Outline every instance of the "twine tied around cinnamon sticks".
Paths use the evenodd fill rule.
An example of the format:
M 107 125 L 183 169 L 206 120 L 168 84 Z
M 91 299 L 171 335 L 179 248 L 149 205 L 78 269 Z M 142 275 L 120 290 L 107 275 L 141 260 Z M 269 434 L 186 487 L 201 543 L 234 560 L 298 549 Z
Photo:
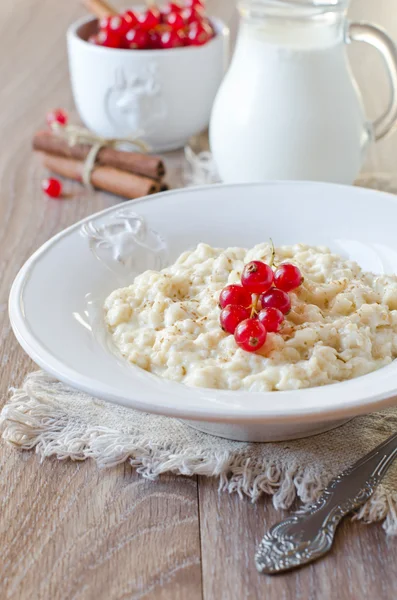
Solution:
M 168 186 L 164 183 L 165 169 L 164 163 L 161 157 L 149 154 L 146 144 L 137 138 L 109 139 L 99 137 L 82 127 L 55 125 L 49 130 L 38 131 L 33 137 L 33 149 L 41 153 L 44 166 L 56 174 L 123 197 L 129 199 L 133 199 L 166 190 Z M 126 149 L 127 144 L 132 147 L 136 147 L 133 152 Z
M 147 144 L 138 138 L 115 138 L 111 139 L 102 137 L 95 134 L 86 128 L 80 126 L 70 125 L 62 125 L 57 122 L 52 122 L 51 127 L 53 133 L 66 141 L 70 147 L 80 144 L 87 144 L 91 146 L 83 165 L 82 178 L 83 184 L 88 188 L 93 189 L 91 178 L 93 170 L 95 167 L 98 154 L 101 149 L 105 147 L 116 149 L 122 146 L 129 145 L 138 148 L 145 153 L 149 151 Z

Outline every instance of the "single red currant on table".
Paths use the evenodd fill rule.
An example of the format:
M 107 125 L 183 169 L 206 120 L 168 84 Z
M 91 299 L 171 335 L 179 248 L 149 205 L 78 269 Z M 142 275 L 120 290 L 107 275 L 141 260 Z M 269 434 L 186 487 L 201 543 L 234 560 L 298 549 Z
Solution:
M 251 261 L 245 265 L 241 276 L 241 280 L 243 287 L 253 294 L 259 294 L 267 291 L 273 283 L 273 272 L 270 266 L 260 261 Z
M 276 308 L 284 314 L 287 314 L 291 309 L 291 303 L 289 295 L 285 291 L 275 288 L 271 288 L 270 290 L 260 296 L 259 301 L 259 305 L 261 309 L 270 308 Z
M 47 113 L 46 118 L 48 125 L 50 126 L 55 123 L 56 123 L 62 126 L 66 126 L 68 122 L 68 114 L 62 109 L 55 109 Z
M 272 332 L 277 333 L 281 328 L 282 324 L 284 320 L 284 314 L 277 308 L 272 307 L 268 307 L 261 310 L 258 315 L 259 320 L 268 332 Z
M 274 283 L 276 287 L 286 292 L 291 291 L 299 287 L 303 283 L 303 278 L 299 268 L 292 264 L 288 263 L 284 263 L 279 266 L 276 270 L 274 276 Z
M 254 352 L 260 349 L 264 345 L 267 336 L 267 332 L 263 324 L 258 319 L 248 318 L 238 324 L 234 333 L 235 341 L 239 347 L 248 352 Z
M 231 304 L 222 309 L 220 316 L 220 320 L 221 326 L 224 331 L 234 335 L 235 330 L 239 323 L 249 318 L 250 314 L 250 310 L 243 306 L 235 304 Z
M 227 286 L 221 291 L 219 299 L 219 304 L 221 308 L 223 308 L 231 304 L 234 305 L 240 305 L 244 307 L 248 308 L 252 305 L 252 300 L 251 293 L 245 288 L 240 285 L 234 284 Z
M 57 179 L 53 178 L 47 178 L 42 181 L 42 189 L 49 197 L 54 198 L 59 198 L 62 193 L 62 186 L 61 182 Z

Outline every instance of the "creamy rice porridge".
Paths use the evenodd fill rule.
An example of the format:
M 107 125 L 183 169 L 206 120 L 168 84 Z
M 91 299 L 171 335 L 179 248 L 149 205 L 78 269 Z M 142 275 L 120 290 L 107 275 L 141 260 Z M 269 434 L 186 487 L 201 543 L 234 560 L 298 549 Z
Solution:
M 159 272 L 147 271 L 137 277 L 130 286 L 113 292 L 105 301 L 105 321 L 116 347 L 127 360 L 152 373 L 191 386 L 236 390 L 264 391 L 297 389 L 324 385 L 357 377 L 389 364 L 397 355 L 397 276 L 376 275 L 362 271 L 357 264 L 332 253 L 326 248 L 300 244 L 276 249 L 276 264 L 289 260 L 299 267 L 305 279 L 301 287 L 290 293 L 292 308 L 280 333 L 269 333 L 265 345 L 256 353 L 248 353 L 238 347 L 233 336 L 223 332 L 220 326 L 218 301 L 220 292 L 227 284 L 239 282 L 244 264 L 254 259 L 268 262 L 271 255 L 271 246 L 265 242 L 249 250 L 241 248 L 218 249 L 200 243 L 195 250 L 183 253 L 174 264 Z

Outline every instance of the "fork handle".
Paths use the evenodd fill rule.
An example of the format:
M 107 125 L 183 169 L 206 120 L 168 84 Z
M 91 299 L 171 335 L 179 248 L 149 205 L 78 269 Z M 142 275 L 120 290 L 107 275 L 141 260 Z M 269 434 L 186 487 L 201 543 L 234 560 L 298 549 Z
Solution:
M 397 432 L 392 436 L 331 481 L 317 502 L 311 505 L 303 512 L 295 514 L 271 528 L 265 535 L 256 553 L 255 560 L 257 569 L 261 572 L 271 574 L 292 569 L 306 564 L 315 560 L 329 551 L 332 545 L 336 529 L 342 518 L 363 504 L 373 493 L 397 455 Z

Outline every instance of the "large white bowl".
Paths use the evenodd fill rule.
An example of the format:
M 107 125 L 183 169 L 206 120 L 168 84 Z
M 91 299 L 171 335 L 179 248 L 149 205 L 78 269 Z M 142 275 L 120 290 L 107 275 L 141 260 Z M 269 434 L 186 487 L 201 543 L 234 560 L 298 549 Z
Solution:
M 229 37 L 229 30 L 220 20 L 212 19 L 217 35 L 205 45 L 197 47 L 186 47 L 164 50 L 130 50 L 101 47 L 87 42 L 88 36 L 96 31 L 97 23 L 91 16 L 76 21 L 68 30 L 67 37 L 70 75 L 75 104 L 82 120 L 88 128 L 101 136 L 109 138 L 125 138 L 140 133 L 140 137 L 146 141 L 153 151 L 171 150 L 185 145 L 189 137 L 200 132 L 208 126 L 213 102 L 227 66 Z
M 356 415 L 373 411 L 396 403 L 397 381 L 397 361 L 379 371 L 346 382 L 304 390 L 263 393 L 192 388 L 151 375 L 115 356 L 109 344 L 102 321 L 102 302 L 112 289 L 131 282 L 135 274 L 150 266 L 160 266 L 165 257 L 161 240 L 151 229 L 161 233 L 168 246 L 169 260 L 173 260 L 183 251 L 200 242 L 222 247 L 231 245 L 250 247 L 271 237 L 277 245 L 300 242 L 327 245 L 333 250 L 357 261 L 367 271 L 397 273 L 397 200 L 394 196 L 370 190 L 320 183 L 270 182 L 266 184 L 222 185 L 173 191 L 115 206 L 74 225 L 51 239 L 30 258 L 18 274 L 11 290 L 9 307 L 12 326 L 21 345 L 37 364 L 64 382 L 93 395 L 125 406 L 185 419 L 193 426 L 216 435 L 250 441 L 278 440 L 304 436 L 329 429 Z M 136 213 L 143 217 L 149 229 L 136 217 Z

